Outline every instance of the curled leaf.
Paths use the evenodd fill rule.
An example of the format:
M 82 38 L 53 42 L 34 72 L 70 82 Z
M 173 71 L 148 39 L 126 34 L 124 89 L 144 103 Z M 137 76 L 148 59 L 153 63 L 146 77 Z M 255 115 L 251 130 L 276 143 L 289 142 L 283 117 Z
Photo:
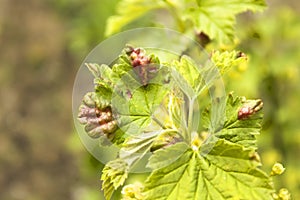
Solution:
M 141 82 L 144 86 L 148 84 L 151 79 L 155 77 L 159 69 L 159 62 L 154 56 L 150 56 L 146 55 L 146 51 L 143 49 L 139 48 L 135 48 L 128 46 L 126 52 L 129 57 L 129 59 L 134 70 L 140 79 Z
M 83 102 L 79 109 L 78 119 L 81 124 L 85 125 L 85 129 L 89 136 L 93 138 L 97 138 L 106 134 L 109 139 L 110 134 L 114 132 L 115 131 L 117 127 L 117 123 L 114 119 L 112 114 L 111 107 L 107 104 L 105 103 L 101 104 L 97 103 L 95 93 L 89 93 L 84 96 Z
M 245 101 L 244 105 L 239 109 L 238 114 L 238 119 L 241 120 L 246 119 L 255 113 L 261 110 L 263 106 L 263 104 L 262 100 L 258 99 L 259 100 L 251 100 Z

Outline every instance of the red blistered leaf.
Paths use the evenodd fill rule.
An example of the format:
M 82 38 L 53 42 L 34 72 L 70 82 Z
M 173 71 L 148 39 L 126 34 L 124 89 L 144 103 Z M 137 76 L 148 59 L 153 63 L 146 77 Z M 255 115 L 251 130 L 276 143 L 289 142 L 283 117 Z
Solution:
M 97 138 L 104 135 L 108 135 L 107 136 L 115 131 L 117 127 L 117 123 L 114 119 L 112 113 L 111 107 L 107 105 L 103 107 L 99 107 L 94 99 L 95 97 L 94 93 L 88 93 L 85 97 L 83 101 L 83 104 L 80 106 L 78 115 L 78 119 L 81 124 L 85 125 L 85 129 L 89 136 L 93 138 Z
M 241 120 L 246 119 L 253 115 L 255 113 L 262 109 L 263 105 L 263 104 L 262 100 L 258 99 L 260 100 L 254 100 L 256 101 L 252 100 L 252 101 L 250 100 L 245 102 L 243 106 L 239 109 L 238 114 L 238 119 Z

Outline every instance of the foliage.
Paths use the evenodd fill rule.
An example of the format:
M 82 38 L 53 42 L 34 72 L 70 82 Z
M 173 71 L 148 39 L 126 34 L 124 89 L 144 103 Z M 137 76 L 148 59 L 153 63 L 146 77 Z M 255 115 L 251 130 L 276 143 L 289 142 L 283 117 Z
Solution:
M 300 176 L 298 168 L 300 164 L 299 159 L 295 159 L 298 155 L 300 143 L 299 132 L 299 98 L 300 92 L 299 87 L 300 75 L 299 71 L 300 59 L 299 61 L 300 49 L 298 43 L 295 42 L 300 34 L 300 28 L 299 13 L 285 6 L 278 8 L 274 7 L 264 15 L 258 18 L 246 17 L 240 19 L 238 35 L 241 39 L 240 49 L 249 53 L 249 61 L 248 69 L 238 78 L 237 76 L 232 82 L 228 82 L 227 87 L 234 91 L 241 92 L 248 96 L 260 96 L 265 102 L 263 132 L 260 143 L 265 168 L 271 168 L 274 162 L 284 162 L 288 166 L 284 175 L 278 177 L 276 184 L 280 187 L 284 187 L 288 184 L 294 199 L 300 198 L 299 187 Z M 233 84 L 236 80 L 240 84 Z
M 116 0 L 47 0 L 43 1 L 29 0 L 16 3 L 12 1 L 1 1 L 0 9 L 2 62 L 1 72 L 2 104 L 1 167 L 2 171 L 0 199 L 82 199 L 87 200 L 104 199 L 102 192 L 98 190 L 101 181 L 94 177 L 99 176 L 104 165 L 87 153 L 73 127 L 71 121 L 70 93 L 75 74 L 85 55 L 103 39 L 106 18 L 114 13 Z M 236 37 L 240 40 L 234 40 L 235 46 L 230 47 L 247 54 L 247 61 L 225 71 L 222 77 L 226 84 L 226 90 L 252 98 L 260 98 L 264 101 L 262 132 L 257 138 L 258 151 L 263 164 L 262 169 L 269 172 L 275 162 L 282 162 L 286 168 L 284 174 L 274 177 L 275 188 L 287 187 L 291 191 L 293 199 L 300 199 L 300 162 L 299 158 L 300 146 L 299 100 L 300 94 L 299 52 L 300 18 L 299 13 L 300 5 L 296 0 L 276 1 L 269 1 L 268 9 L 262 14 L 255 15 L 249 12 L 237 16 L 237 23 L 235 27 Z M 175 16 L 169 9 L 150 10 L 143 16 L 122 28 L 122 30 L 132 27 L 150 26 L 164 26 L 180 30 Z M 164 125 L 170 128 L 174 124 L 180 124 L 182 114 L 178 106 L 183 98 L 180 91 L 172 91 L 168 108 L 173 115 Z M 187 34 L 194 35 L 212 56 L 215 51 L 226 52 L 228 46 L 213 45 L 213 41 L 205 34 L 191 31 Z M 173 138 L 169 136 L 158 139 L 150 150 L 154 152 L 158 159 L 162 157 L 161 161 L 166 161 L 169 156 L 159 152 Z M 141 187 L 130 183 L 143 182 L 143 176 L 149 175 L 130 174 L 125 183 L 134 191 L 139 191 Z M 120 199 L 120 189 L 114 193 L 112 199 Z M 204 139 L 200 138 L 194 140 L 194 147 Z M 280 193 L 281 199 L 287 192 L 283 188 Z M 10 10 L 17 10 L 16 15 L 10 15 Z M 183 28 L 188 28 L 192 24 L 184 24 Z M 205 138 L 205 131 L 200 133 Z M 146 24 L 149 20 L 155 23 Z M 170 164 L 162 162 L 162 166 Z
M 267 175 L 257 168 L 258 162 L 251 159 L 253 152 L 250 150 L 245 150 L 242 146 L 226 142 L 225 140 L 221 139 L 214 146 L 207 156 L 203 157 L 199 151 L 194 151 L 189 148 L 173 163 L 165 167 L 159 169 L 155 169 L 147 179 L 145 192 L 148 199 L 234 199 L 271 199 L 271 193 L 273 189 L 270 183 Z M 168 148 L 163 150 L 172 155 L 172 151 Z
M 102 172 L 101 180 L 103 181 L 102 187 L 104 191 L 104 194 L 107 199 L 110 199 L 112 195 L 114 190 L 116 190 L 119 186 L 123 185 L 128 175 L 128 169 L 127 165 L 124 161 L 119 159 L 120 160 L 114 160 L 106 164 Z
M 123 0 L 117 5 L 117 15 L 110 17 L 107 24 L 106 31 L 106 35 L 110 35 L 121 30 L 121 28 L 140 17 L 142 15 L 144 15 L 150 11 L 161 9 L 168 10 L 173 15 L 178 27 L 179 31 L 186 32 L 192 27 L 193 29 L 199 33 L 203 32 L 211 38 L 216 40 L 221 43 L 226 43 L 233 42 L 234 36 L 235 15 L 244 12 L 248 10 L 253 11 L 262 11 L 265 7 L 265 2 L 262 0 L 245 0 L 247 1 L 237 0 L 224 1 L 216 0 L 211 1 L 191 0 L 182 1 L 178 0 Z
M 208 86 L 199 82 L 204 71 L 198 70 L 192 59 L 187 56 L 182 57 L 178 60 L 174 60 L 171 65 L 160 63 L 158 56 L 148 55 L 143 49 L 136 48 L 130 52 L 125 49 L 111 69 L 104 65 L 95 65 L 89 68 L 95 77 L 95 93 L 106 87 L 114 94 L 110 95 L 111 99 L 107 106 L 114 107 L 115 112 L 112 118 L 118 122 L 118 126 L 123 132 L 121 143 L 114 142 L 120 146 L 119 158 L 106 164 L 101 178 L 103 182 L 102 188 L 107 199 L 111 197 L 113 191 L 123 184 L 128 172 L 147 155 L 151 156 L 146 164 L 153 170 L 146 180 L 142 195 L 144 199 L 173 199 L 177 196 L 183 199 L 228 199 L 232 198 L 251 199 L 272 199 L 272 194 L 274 190 L 270 177 L 259 168 L 261 164 L 257 151 L 255 135 L 259 134 L 262 118 L 260 112 L 262 105 L 262 100 L 247 100 L 243 97 L 234 97 L 231 93 L 226 99 L 226 110 L 223 123 L 212 123 L 213 116 L 209 108 L 203 111 L 202 125 L 195 130 L 195 123 L 200 123 L 192 119 L 194 115 L 182 115 L 179 121 L 169 120 L 174 116 L 173 109 L 168 109 L 170 100 L 173 104 L 178 104 L 179 113 L 191 113 L 195 112 L 193 104 L 195 98 L 199 98 Z M 135 59 L 134 52 L 143 52 L 142 59 L 147 58 L 149 62 L 134 67 Z M 228 67 L 227 59 L 222 63 L 222 54 L 214 58 L 219 61 L 218 65 L 221 70 Z M 94 102 L 106 101 L 108 96 L 94 95 Z M 178 96 L 186 96 L 180 101 L 174 101 L 173 91 L 181 94 Z M 121 167 L 112 167 L 115 163 L 123 163 Z M 108 73 L 97 73 L 102 71 L 108 71 Z M 107 136 L 112 142 L 116 140 Z M 178 73 L 182 79 L 179 82 Z M 165 76 L 170 77 L 166 82 Z M 227 180 L 225 184 L 220 180 Z M 146 76 L 148 81 L 143 81 Z M 237 186 L 238 190 L 232 190 Z
M 183 56 L 170 63 L 160 63 L 160 55 L 147 55 L 144 50 L 137 48 L 124 49 L 117 62 L 110 68 L 104 65 L 99 66 L 92 64 L 95 68 L 91 70 L 95 76 L 96 94 L 104 90 L 109 92 L 94 96 L 100 101 L 107 100 L 105 96 L 110 96 L 109 106 L 114 108 L 116 112 L 113 117 L 118 123 L 118 142 L 112 138 L 107 137 L 111 142 L 120 146 L 119 158 L 131 169 L 145 156 L 150 155 L 146 164 L 152 171 L 145 181 L 145 185 L 128 185 L 123 188 L 124 199 L 132 198 L 136 195 L 142 199 L 172 199 L 176 198 L 189 199 L 290 199 L 290 194 L 286 189 L 282 189 L 276 195 L 271 176 L 274 170 L 268 175 L 260 169 L 261 162 L 257 150 L 256 137 L 259 133 L 262 123 L 262 116 L 260 112 L 263 104 L 261 100 L 247 100 L 243 97 L 235 97 L 231 94 L 226 98 L 225 115 L 216 123 L 211 109 L 213 104 L 203 111 L 200 126 L 194 124 L 194 99 L 201 101 L 202 96 L 210 85 L 201 80 L 206 70 L 199 70 L 192 59 L 187 56 Z M 221 44 L 232 43 L 234 39 L 233 26 L 235 22 L 235 15 L 247 10 L 256 11 L 261 11 L 266 4 L 262 1 L 215 1 L 211 2 L 187 0 L 183 3 L 178 1 L 157 1 L 125 0 L 120 2 L 117 11 L 118 15 L 110 18 L 108 22 L 107 31 L 108 35 L 118 31 L 123 27 L 151 11 L 164 9 L 169 11 L 173 16 L 179 30 L 190 35 L 190 30 L 196 30 L 195 38 L 203 35 L 208 37 L 208 42 L 215 40 Z M 248 58 L 242 52 L 221 50 L 211 52 L 211 58 L 222 74 L 226 73 L 230 68 L 242 66 Z M 113 179 L 101 177 L 104 182 L 103 189 L 107 199 L 111 198 L 112 188 L 116 189 L 124 183 L 123 179 L 115 188 Z M 165 75 L 172 78 L 167 80 L 163 79 Z M 225 184 L 220 180 L 227 180 Z

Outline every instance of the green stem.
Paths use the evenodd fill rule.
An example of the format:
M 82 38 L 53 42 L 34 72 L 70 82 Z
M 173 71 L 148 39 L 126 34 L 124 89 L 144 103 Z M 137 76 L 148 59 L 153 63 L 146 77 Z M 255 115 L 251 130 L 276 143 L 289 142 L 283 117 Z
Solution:
M 191 98 L 193 99 L 189 99 L 188 115 L 188 121 L 187 128 L 188 126 L 187 137 L 189 143 L 191 140 L 191 134 L 193 130 L 192 131 L 193 115 L 193 110 L 195 99 L 196 98 Z

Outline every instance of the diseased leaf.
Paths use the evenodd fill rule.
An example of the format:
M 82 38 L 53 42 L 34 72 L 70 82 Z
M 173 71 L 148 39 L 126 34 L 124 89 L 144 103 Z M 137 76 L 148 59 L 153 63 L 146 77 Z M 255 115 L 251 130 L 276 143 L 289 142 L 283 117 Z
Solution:
M 235 97 L 231 94 L 225 99 L 216 99 L 211 102 L 211 109 L 204 110 L 201 117 L 195 114 L 201 109 L 195 103 L 203 103 L 201 92 L 209 88 L 220 75 L 215 65 L 223 72 L 239 62 L 242 55 L 237 52 L 213 52 L 213 63 L 209 61 L 201 66 L 197 66 L 196 62 L 187 56 L 182 56 L 179 61 L 174 61 L 163 66 L 157 57 L 146 55 L 142 49 L 129 48 L 123 52 L 112 68 L 105 65 L 88 64 L 88 67 L 95 77 L 95 92 L 89 93 L 85 96 L 83 104 L 80 108 L 79 119 L 86 127 L 88 134 L 93 137 L 101 137 L 106 136 L 112 142 L 121 146 L 118 159 L 107 163 L 103 170 L 101 178 L 103 182 L 102 187 L 106 199 L 110 199 L 114 191 L 124 184 L 130 170 L 135 170 L 135 163 L 139 168 L 140 164 L 153 170 L 147 179 L 145 187 L 124 187 L 123 199 L 129 199 L 170 200 L 178 199 L 191 200 L 271 200 L 274 192 L 273 186 L 269 176 L 259 169 L 261 164 L 256 149 L 256 136 L 260 131 L 262 116 L 260 112 L 263 105 L 261 100 L 247 100 L 243 97 Z M 215 6 L 212 2 L 205 4 L 201 1 L 197 1 L 199 9 L 204 5 L 212 7 L 208 11 L 215 11 Z M 120 126 L 108 127 L 109 123 Z M 198 129 L 199 120 L 202 127 Z M 229 0 L 230 4 L 237 1 Z M 224 15 L 229 15 L 225 10 Z
M 95 92 L 90 92 L 85 95 L 82 103 L 79 109 L 78 118 L 81 124 L 85 125 L 85 130 L 89 136 L 93 138 L 98 138 L 105 137 L 99 140 L 104 140 L 108 139 L 111 143 L 112 142 L 116 144 L 121 144 L 124 139 L 124 134 L 117 126 L 117 122 L 113 115 L 111 105 L 111 101 L 112 93 L 118 78 L 109 66 L 105 65 L 100 66 L 97 64 L 87 63 L 86 66 L 91 72 L 94 76 Z M 106 140 L 107 145 L 108 144 Z
M 79 109 L 78 118 L 79 122 L 84 125 L 85 125 L 85 129 L 89 136 L 93 138 L 98 138 L 98 137 L 106 135 L 106 137 L 110 139 L 114 136 L 112 134 L 117 128 L 117 123 L 112 114 L 111 107 L 110 107 L 108 102 L 104 101 L 101 101 L 101 97 L 100 97 L 95 93 L 91 92 L 86 94 L 83 100 L 83 102 Z
M 146 182 L 145 194 L 147 199 L 166 200 L 180 199 L 191 200 L 199 199 L 200 200 L 208 200 L 249 199 L 272 200 L 273 187 L 268 176 L 257 167 L 260 163 L 252 159 L 253 150 L 246 150 L 240 145 L 229 143 L 222 139 L 216 142 L 212 150 L 203 158 L 199 152 L 188 149 L 180 156 L 178 160 L 167 166 L 160 169 L 154 170 Z
M 262 101 L 258 99 L 259 100 L 247 100 L 242 97 L 234 97 L 231 93 L 227 98 L 226 103 L 226 107 L 225 120 L 224 124 L 220 127 L 212 127 L 210 120 L 210 113 L 209 109 L 202 114 L 204 126 L 211 132 L 213 131 L 214 136 L 230 141 L 230 142 L 242 145 L 247 148 L 257 148 L 256 141 L 256 135 L 258 135 L 261 128 L 262 118 L 262 114 L 259 112 L 262 107 Z M 248 115 L 243 116 L 243 118 L 238 118 L 240 113 L 242 108 L 243 110 L 245 107 L 248 112 L 249 111 Z

